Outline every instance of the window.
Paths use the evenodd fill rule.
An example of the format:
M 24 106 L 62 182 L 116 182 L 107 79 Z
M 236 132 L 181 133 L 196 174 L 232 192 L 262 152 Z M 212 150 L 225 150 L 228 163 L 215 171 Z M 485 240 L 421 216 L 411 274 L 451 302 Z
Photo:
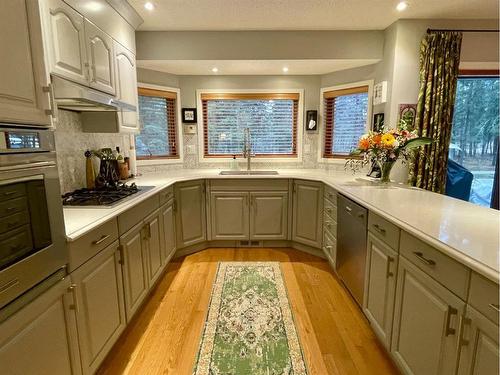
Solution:
M 258 157 L 297 157 L 297 132 L 299 93 L 241 93 L 221 94 L 207 93 L 201 95 L 203 114 L 203 153 L 205 157 L 221 157 L 242 154 L 245 128 L 250 128 L 252 152 Z
M 135 139 L 137 159 L 141 160 L 166 158 L 175 159 L 179 158 L 177 127 L 177 92 L 145 88 L 139 88 L 139 115 L 141 126 L 140 134 L 137 134 Z
M 468 71 L 466 75 L 462 75 L 458 78 L 449 154 L 448 179 L 447 194 L 486 207 L 495 206 L 492 202 L 493 190 L 495 183 L 495 171 L 498 161 L 499 135 L 499 79 L 498 72 L 494 75 L 488 75 L 484 72 L 478 71 Z M 451 187 L 451 181 L 455 181 L 455 186 Z
M 367 129 L 368 112 L 369 94 L 368 96 L 369 86 L 362 86 L 323 92 L 324 115 L 324 121 L 323 158 L 345 157 L 357 146 L 360 136 L 365 133 Z

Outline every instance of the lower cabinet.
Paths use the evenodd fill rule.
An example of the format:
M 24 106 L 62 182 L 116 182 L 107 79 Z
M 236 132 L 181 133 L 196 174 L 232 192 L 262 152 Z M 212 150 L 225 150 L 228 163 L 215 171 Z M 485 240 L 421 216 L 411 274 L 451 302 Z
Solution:
M 34 374 L 38 375 L 81 374 L 81 369 L 79 353 L 74 299 L 69 278 L 65 278 L 45 292 L 19 311 L 0 324 L 0 371 L 2 375 L 29 375 Z
M 387 245 L 369 232 L 368 236 L 365 281 L 365 286 L 363 306 L 364 313 L 370 322 L 373 329 L 386 348 L 390 348 L 393 319 L 394 303 L 396 288 L 396 274 L 397 270 L 398 254 Z
M 245 240 L 249 238 L 249 192 L 210 192 L 210 206 L 211 238 L 214 240 Z
M 205 180 L 198 180 L 196 181 L 183 182 L 175 185 L 176 213 L 176 227 L 177 247 L 181 248 L 200 243 L 206 241 L 206 217 Z
M 120 252 L 118 248 L 118 241 L 116 241 L 72 273 L 71 277 L 76 298 L 76 313 L 80 346 L 81 360 L 84 374 L 93 374 L 118 338 L 126 325 Z
M 296 180 L 293 183 L 293 213 L 292 240 L 307 245 L 318 248 L 322 248 L 322 244 L 323 190 L 323 184 L 319 182 Z
M 442 375 L 455 374 L 458 357 L 457 349 L 458 345 L 459 317 L 464 311 L 465 303 L 447 289 L 438 283 L 404 258 L 400 256 L 399 260 L 398 275 L 391 349 L 391 354 L 400 368 L 405 374 L 428 375 Z
M 171 200 L 160 208 L 161 214 L 162 238 L 162 262 L 164 267 L 172 257 L 176 250 L 175 225 L 175 221 L 174 202 L 175 201 Z
M 458 375 L 499 375 L 500 352 L 499 345 L 499 327 L 479 312 L 472 307 L 468 306 L 463 322 L 462 334 L 460 342 L 461 348 Z
M 250 192 L 250 240 L 286 240 L 288 232 L 288 192 Z

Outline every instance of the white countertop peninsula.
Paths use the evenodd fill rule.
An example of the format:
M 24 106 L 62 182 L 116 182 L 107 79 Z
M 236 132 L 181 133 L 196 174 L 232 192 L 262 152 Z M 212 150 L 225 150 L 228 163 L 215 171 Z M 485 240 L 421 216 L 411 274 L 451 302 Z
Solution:
M 243 179 L 254 178 L 263 179 L 290 178 L 305 179 L 321 181 L 331 186 L 343 194 L 397 225 L 402 229 L 421 239 L 474 270 L 494 281 L 499 282 L 499 252 L 500 213 L 495 210 L 477 206 L 466 202 L 423 190 L 396 184 L 383 185 L 360 174 L 336 172 L 326 172 L 320 169 L 280 170 L 279 175 L 263 176 L 219 176 L 220 171 L 214 169 L 202 170 L 180 169 L 157 174 L 147 174 L 132 180 L 139 186 L 152 186 L 154 187 L 110 208 L 99 208 L 65 207 L 64 212 L 67 240 L 74 241 L 97 226 L 115 217 L 140 202 L 176 182 L 197 179 L 211 179 L 216 178 Z

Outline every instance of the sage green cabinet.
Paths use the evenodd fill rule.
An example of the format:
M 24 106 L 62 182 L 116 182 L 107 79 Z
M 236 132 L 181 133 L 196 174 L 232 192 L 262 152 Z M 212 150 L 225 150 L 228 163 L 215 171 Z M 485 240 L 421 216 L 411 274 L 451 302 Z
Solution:
M 162 262 L 164 267 L 172 257 L 176 250 L 175 225 L 174 207 L 174 203 L 173 198 L 160 208 L 161 212 L 161 225 L 163 229 L 162 232 Z
M 177 247 L 181 248 L 206 241 L 206 215 L 205 180 L 197 180 L 195 181 L 185 182 L 176 184 L 175 189 L 176 211 L 176 225 Z
M 396 288 L 396 278 L 398 258 L 398 254 L 386 244 L 369 232 L 368 234 L 364 297 L 363 306 L 364 313 L 370 322 L 373 329 L 386 348 L 390 348 L 393 319 L 394 303 Z
M 244 240 L 249 238 L 249 193 L 245 192 L 211 192 L 210 196 L 211 230 L 211 239 L 216 240 Z
M 164 262 L 162 262 L 162 231 L 160 210 L 158 209 L 145 219 L 144 234 L 144 239 L 143 246 L 145 246 L 146 254 L 148 282 L 148 286 L 152 286 L 160 276 L 164 268 Z
M 405 374 L 426 375 L 442 375 L 455 374 L 458 357 L 457 349 L 458 345 L 459 317 L 464 311 L 465 303 L 460 299 L 421 270 L 401 256 L 399 260 L 398 275 L 391 349 L 391 353 L 396 363 Z
M 117 240 L 71 274 L 76 300 L 76 314 L 83 374 L 93 374 L 97 369 L 126 326 L 122 273 L 120 264 L 121 259 Z
M 250 240 L 286 240 L 288 232 L 288 192 L 282 192 L 278 191 L 274 192 L 250 192 Z
M 81 369 L 78 344 L 78 337 L 75 312 L 76 305 L 69 278 L 65 278 L 56 284 L 6 320 L 0 323 L 0 367 L 2 375 L 38 374 L 42 375 L 65 374 L 81 374 Z
M 294 180 L 293 185 L 293 213 L 292 240 L 307 245 L 318 248 L 322 247 L 323 188 L 323 184 L 319 182 L 298 180 Z
M 462 336 L 460 342 L 461 348 L 458 375 L 499 375 L 500 352 L 499 345 L 499 327 L 479 312 L 468 305 L 466 314 L 463 320 L 463 325 Z

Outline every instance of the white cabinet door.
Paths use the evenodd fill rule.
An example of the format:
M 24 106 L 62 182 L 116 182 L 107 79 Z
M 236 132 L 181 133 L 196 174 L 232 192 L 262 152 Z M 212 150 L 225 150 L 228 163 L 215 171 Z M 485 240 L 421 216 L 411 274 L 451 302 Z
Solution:
M 162 243 L 160 210 L 158 209 L 145 220 L 146 236 L 146 240 L 148 273 L 148 285 L 152 286 L 159 277 L 163 269 L 162 254 Z
M 322 248 L 322 220 L 323 214 L 322 210 L 323 200 L 323 184 L 318 182 L 306 181 L 293 181 L 293 214 L 292 237 L 293 241 L 299 242 L 313 247 Z
M 375 332 L 383 343 L 386 348 L 390 349 L 390 344 L 393 320 L 394 302 L 396 287 L 396 276 L 397 270 L 398 254 L 388 246 L 370 233 L 368 233 L 367 256 L 365 278 L 365 288 L 364 293 L 363 309 Z
M 120 253 L 118 249 L 118 242 L 116 241 L 76 270 L 71 275 L 77 300 L 77 318 L 82 364 L 84 374 L 93 374 L 118 338 L 126 325 L 123 291 L 123 285 L 120 261 Z
M 176 225 L 177 247 L 181 248 L 200 243 L 206 240 L 206 213 L 205 182 L 202 180 L 179 183 L 175 185 L 175 198 L 177 207 L 176 216 Z
M 113 42 L 112 38 L 105 33 L 92 23 L 85 18 L 84 24 L 87 53 L 90 74 L 89 75 L 90 87 L 115 95 L 115 84 Z
M 49 126 L 51 122 L 49 112 L 50 108 L 48 92 L 44 92 L 44 87 L 48 86 L 44 62 L 40 20 L 36 2 L 20 0 L 0 1 L 0 44 L 3 51 L 0 61 L 0 122 L 39 125 Z
M 80 374 L 81 372 L 75 316 L 73 308 L 74 304 L 73 296 L 70 290 L 70 280 L 67 278 L 62 280 L 6 320 L 0 324 L 0 372 L 4 375 L 31 375 Z
M 123 262 L 122 267 L 123 271 L 125 302 L 127 321 L 129 321 L 146 296 L 148 291 L 147 252 L 145 244 L 143 223 L 141 222 L 124 235 L 120 237 L 120 245 L 122 246 Z
M 459 317 L 463 312 L 465 303 L 452 293 L 404 258 L 400 256 L 399 261 L 397 287 L 391 347 L 391 352 L 396 363 L 405 374 L 426 375 L 455 375 L 458 357 L 457 349 L 458 345 Z
M 249 193 L 245 192 L 212 192 L 210 196 L 211 239 L 228 240 L 248 240 L 249 236 Z
M 250 240 L 287 240 L 288 216 L 288 192 L 250 192 Z
M 116 95 L 118 100 L 135 106 L 137 108 L 137 112 L 131 111 L 121 111 L 119 115 L 120 131 L 125 132 L 139 132 L 138 109 L 138 91 L 137 84 L 136 57 L 132 53 L 118 43 L 114 41 L 115 68 L 116 86 Z
M 161 207 L 161 222 L 163 230 L 163 240 L 162 261 L 165 265 L 172 257 L 175 252 L 176 248 L 175 239 L 175 228 L 174 207 L 173 200 L 172 200 Z
M 500 352 L 499 345 L 499 327 L 473 308 L 468 305 L 466 314 L 464 318 L 461 342 L 460 361 L 458 375 L 499 375 Z
M 50 72 L 78 83 L 85 85 L 89 84 L 86 44 L 85 37 L 84 18 L 61 0 L 48 0 L 42 3 L 45 27 L 45 31 L 48 47 L 48 59 Z

